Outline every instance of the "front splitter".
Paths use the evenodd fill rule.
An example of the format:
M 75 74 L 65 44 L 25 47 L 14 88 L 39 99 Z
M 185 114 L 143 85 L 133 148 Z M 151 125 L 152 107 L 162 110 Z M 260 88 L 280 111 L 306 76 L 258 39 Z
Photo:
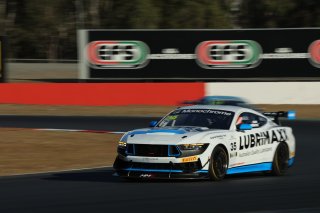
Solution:
M 119 170 L 115 172 L 121 177 L 125 178 L 142 179 L 208 179 L 209 177 L 208 173 L 207 171 L 187 172 L 180 172 L 174 171 L 170 172 L 142 171 L 137 171 L 123 170 Z

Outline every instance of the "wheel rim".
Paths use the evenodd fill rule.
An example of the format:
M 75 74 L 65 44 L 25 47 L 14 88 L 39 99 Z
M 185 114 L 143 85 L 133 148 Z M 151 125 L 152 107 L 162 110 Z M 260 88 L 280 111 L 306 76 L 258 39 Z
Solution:
M 214 158 L 213 168 L 216 174 L 219 178 L 223 177 L 226 173 L 227 165 L 227 158 L 226 154 L 222 151 L 219 151 L 215 153 Z
M 280 171 L 283 171 L 287 169 L 288 165 L 288 151 L 285 145 L 284 144 L 280 144 L 278 154 L 277 156 L 278 160 L 278 164 Z

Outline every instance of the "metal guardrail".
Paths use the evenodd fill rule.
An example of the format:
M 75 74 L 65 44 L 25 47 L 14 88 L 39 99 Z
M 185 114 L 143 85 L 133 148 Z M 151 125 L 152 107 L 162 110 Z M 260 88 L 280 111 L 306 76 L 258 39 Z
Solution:
M 78 60 L 76 59 L 22 59 L 8 58 L 10 59 L 6 59 L 6 62 L 10 63 L 14 62 L 21 63 L 78 63 Z

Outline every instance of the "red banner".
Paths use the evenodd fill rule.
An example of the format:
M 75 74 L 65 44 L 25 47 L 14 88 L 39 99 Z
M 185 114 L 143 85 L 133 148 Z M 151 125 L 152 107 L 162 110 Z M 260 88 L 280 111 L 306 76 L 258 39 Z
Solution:
M 186 100 L 192 100 L 200 98 L 204 95 L 204 83 L 6 83 L 4 84 L 0 84 L 0 103 L 7 104 L 33 104 L 56 105 L 71 105 L 94 106 L 127 105 L 177 105 Z

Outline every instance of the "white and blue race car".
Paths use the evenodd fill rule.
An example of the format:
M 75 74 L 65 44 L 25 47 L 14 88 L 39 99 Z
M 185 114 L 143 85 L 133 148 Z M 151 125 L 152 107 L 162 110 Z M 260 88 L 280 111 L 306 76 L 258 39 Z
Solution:
M 222 180 L 227 175 L 252 172 L 269 172 L 275 175 L 283 175 L 293 163 L 295 155 L 295 140 L 291 128 L 279 125 L 278 117 L 286 116 L 290 119 L 294 117 L 294 112 L 286 112 L 262 113 L 246 108 L 236 106 L 208 105 L 197 105 L 178 108 L 167 115 L 158 122 L 151 122 L 149 128 L 130 131 L 123 135 L 118 145 L 118 155 L 113 166 L 117 174 L 122 177 L 131 178 L 207 178 L 216 181 Z

